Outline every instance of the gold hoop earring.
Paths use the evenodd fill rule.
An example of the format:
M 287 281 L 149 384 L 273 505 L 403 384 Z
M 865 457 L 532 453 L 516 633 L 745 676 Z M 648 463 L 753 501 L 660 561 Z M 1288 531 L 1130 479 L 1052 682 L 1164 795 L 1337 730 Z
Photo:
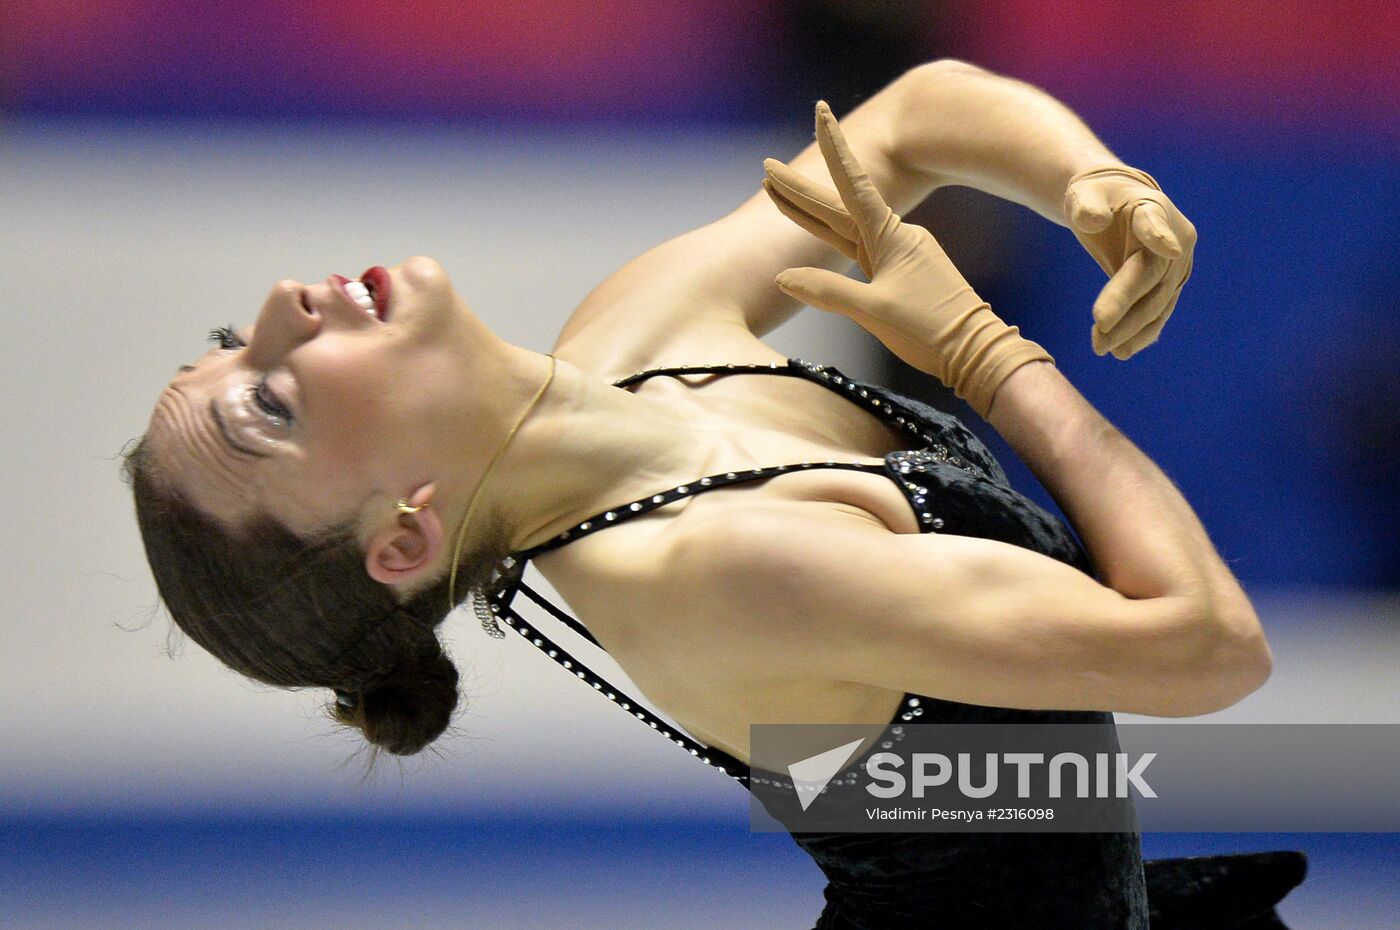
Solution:
M 414 514 L 424 509 L 425 505 L 411 506 L 406 499 L 400 498 L 396 503 L 396 509 L 399 514 Z

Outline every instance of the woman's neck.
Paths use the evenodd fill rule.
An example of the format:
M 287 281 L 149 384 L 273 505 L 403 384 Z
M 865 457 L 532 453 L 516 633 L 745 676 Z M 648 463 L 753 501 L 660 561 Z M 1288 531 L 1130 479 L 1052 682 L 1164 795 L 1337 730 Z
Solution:
M 672 478 L 703 474 L 725 444 L 715 436 L 679 424 L 663 410 L 564 361 L 556 361 L 555 376 L 495 466 L 474 512 L 479 514 L 490 508 L 500 512 L 514 532 L 510 541 L 512 552 L 538 545 L 592 515 L 622 501 L 637 499 L 667 484 Z M 514 368 L 520 397 L 508 416 L 517 418 L 549 374 L 549 357 L 526 351 Z

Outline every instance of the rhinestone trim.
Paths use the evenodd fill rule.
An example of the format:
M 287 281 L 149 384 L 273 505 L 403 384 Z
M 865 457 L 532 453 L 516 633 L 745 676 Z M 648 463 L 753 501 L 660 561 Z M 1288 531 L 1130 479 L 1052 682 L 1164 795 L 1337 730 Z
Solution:
M 742 784 L 749 784 L 749 772 L 740 760 L 697 741 L 675 730 L 667 723 L 644 709 L 625 693 L 615 688 L 603 679 L 591 668 L 554 642 L 543 632 L 535 629 L 508 606 L 515 589 L 506 589 L 491 596 L 492 608 L 499 611 L 500 619 L 522 636 L 526 641 L 545 652 L 551 658 L 597 692 L 711 767 L 715 768 Z M 718 761 L 720 757 L 727 758 L 728 765 Z
M 797 468 L 823 467 L 883 473 L 889 467 L 863 462 L 840 462 L 829 459 L 821 463 L 809 462 L 757 468 L 746 471 L 717 473 L 628 504 L 594 515 L 574 527 L 561 532 L 542 544 L 515 554 L 518 560 L 525 562 L 566 542 L 611 526 L 633 515 L 641 514 L 703 491 L 773 476 Z
M 493 639 L 505 639 L 505 631 L 499 626 L 495 612 L 495 606 L 489 604 L 485 596 L 479 592 L 473 592 L 473 609 L 483 629 Z
M 709 766 L 718 770 L 745 786 L 755 783 L 792 788 L 792 781 L 751 775 L 748 768 L 741 760 L 698 741 L 670 727 L 667 723 L 646 710 L 633 698 L 614 687 L 592 669 L 531 625 L 508 606 L 519 586 L 513 585 L 489 595 L 489 611 L 555 661 L 600 694 Z M 909 721 L 923 714 L 922 699 L 919 695 L 906 694 L 896 714 L 898 720 Z M 880 744 L 883 749 L 891 748 L 892 743 L 902 741 L 905 733 L 904 726 L 894 725 L 887 728 L 887 734 Z M 858 779 L 858 772 L 847 772 L 843 777 L 832 780 L 824 789 L 855 785 Z M 805 786 L 797 786 L 798 790 L 805 790 Z
M 887 727 L 878 744 L 878 750 L 890 750 L 898 743 L 902 743 L 908 735 L 905 726 L 896 724 Z M 896 711 L 896 719 L 911 720 L 922 713 L 920 696 L 907 694 Z M 825 794 L 828 790 L 858 785 L 859 781 L 859 768 L 847 771 L 839 777 L 832 779 L 818 794 Z M 810 791 L 812 787 L 804 785 L 795 786 L 790 779 L 770 778 L 763 776 L 752 776 L 750 781 L 754 784 L 805 791 Z M 861 757 L 867 757 L 872 753 L 868 749 Z

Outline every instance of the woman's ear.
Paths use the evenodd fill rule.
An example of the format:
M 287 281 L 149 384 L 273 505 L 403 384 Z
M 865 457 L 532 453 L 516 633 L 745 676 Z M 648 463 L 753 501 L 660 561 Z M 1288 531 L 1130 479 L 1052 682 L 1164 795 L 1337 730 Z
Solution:
M 366 552 L 366 568 L 369 575 L 381 583 L 395 585 L 413 582 L 435 567 L 443 548 L 443 527 L 436 510 L 429 506 L 434 485 L 428 484 L 418 490 L 407 502 L 412 506 L 420 508 L 413 514 L 394 512 L 394 522 L 374 534 L 368 542 Z

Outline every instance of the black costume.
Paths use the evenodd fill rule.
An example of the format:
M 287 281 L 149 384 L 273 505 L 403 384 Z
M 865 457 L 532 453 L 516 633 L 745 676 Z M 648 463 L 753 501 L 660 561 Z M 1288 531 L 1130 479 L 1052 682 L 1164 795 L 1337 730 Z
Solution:
M 1078 930 L 1141 930 L 1154 929 L 1281 928 L 1272 906 L 1303 878 L 1306 866 L 1302 853 L 1286 852 L 1143 861 L 1138 833 L 803 833 L 791 834 L 827 876 L 826 904 L 815 930 L 902 930 L 906 928 L 1074 928 Z M 609 684 L 511 608 L 514 594 L 522 592 L 597 646 L 597 640 L 580 624 L 522 582 L 524 565 L 535 556 L 687 496 L 807 468 L 840 468 L 878 472 L 891 478 L 909 500 L 922 532 L 947 532 L 993 539 L 1028 548 L 1094 574 L 1087 556 L 1065 524 L 1012 489 L 992 453 L 955 417 L 876 385 L 858 382 L 829 367 L 790 358 L 786 364 L 701 366 L 647 370 L 614 383 L 619 389 L 657 375 L 759 373 L 804 378 L 832 389 L 909 436 L 911 450 L 889 453 L 883 465 L 834 461 L 797 463 L 706 476 L 595 515 L 541 545 L 512 554 L 485 607 L 587 684 L 707 764 L 746 784 L 782 776 L 750 768 L 730 754 L 691 739 Z M 906 722 L 973 723 L 1092 723 L 1113 729 L 1111 713 L 1022 710 L 971 705 L 907 693 L 891 723 L 894 729 Z

